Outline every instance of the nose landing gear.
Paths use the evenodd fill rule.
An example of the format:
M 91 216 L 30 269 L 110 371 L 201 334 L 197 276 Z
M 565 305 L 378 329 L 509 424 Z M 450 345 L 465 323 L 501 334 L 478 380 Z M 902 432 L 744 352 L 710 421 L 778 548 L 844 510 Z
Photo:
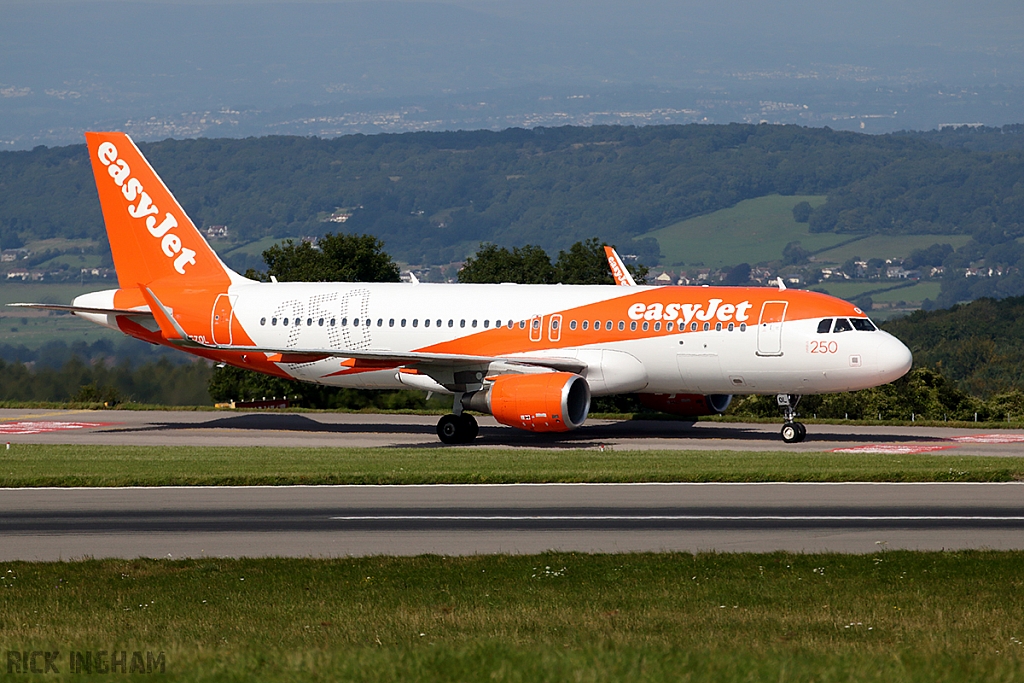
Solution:
M 804 440 L 806 436 L 806 427 L 801 423 L 794 420 L 796 416 L 796 407 L 800 400 L 801 396 L 797 395 L 783 394 L 777 394 L 777 403 L 783 411 L 784 424 L 781 430 L 781 434 L 782 438 L 785 443 L 798 443 Z

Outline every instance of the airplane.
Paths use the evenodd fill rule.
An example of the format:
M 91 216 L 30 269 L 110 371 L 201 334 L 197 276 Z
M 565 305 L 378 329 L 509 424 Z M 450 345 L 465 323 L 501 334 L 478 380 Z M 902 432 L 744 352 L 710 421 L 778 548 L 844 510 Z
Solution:
M 118 132 L 88 132 L 86 138 L 119 287 L 77 296 L 71 305 L 13 304 L 69 312 L 143 341 L 169 346 L 217 362 L 284 378 L 340 387 L 379 389 L 415 389 L 452 396 L 453 410 L 437 422 L 437 436 L 446 444 L 468 444 L 478 435 L 478 423 L 466 410 L 490 414 L 501 424 L 535 432 L 566 432 L 584 425 L 593 396 L 634 393 L 649 407 L 688 418 L 725 412 L 734 394 L 775 395 L 783 414 L 782 438 L 787 444 L 803 441 L 807 429 L 794 418 L 800 395 L 868 389 L 898 379 L 911 369 L 911 351 L 897 339 L 876 327 L 858 306 L 822 293 L 774 287 L 637 286 L 614 250 L 607 255 L 618 286 L 489 284 L 258 282 L 239 275 L 222 262 L 128 135 Z

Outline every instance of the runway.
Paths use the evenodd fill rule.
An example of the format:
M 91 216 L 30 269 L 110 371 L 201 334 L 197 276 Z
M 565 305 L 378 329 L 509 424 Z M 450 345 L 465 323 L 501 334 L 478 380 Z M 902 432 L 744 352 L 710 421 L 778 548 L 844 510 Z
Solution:
M 0 491 L 0 561 L 93 558 L 248 556 L 330 557 L 372 555 L 535 553 L 551 550 L 588 552 L 697 551 L 771 551 L 867 553 L 890 549 L 1024 549 L 1024 484 L 610 484 L 139 488 L 117 489 L 11 489 Z
M 48 443 L 180 446 L 184 445 L 298 447 L 328 447 L 332 446 L 434 448 L 443 447 L 435 433 L 436 416 L 347 413 L 249 413 L 194 411 L 131 411 L 11 410 L 0 410 L 0 439 L 16 443 Z M 704 421 L 695 423 L 650 420 L 618 421 L 591 419 L 580 429 L 562 434 L 534 434 L 499 425 L 492 417 L 479 417 L 480 435 L 470 448 L 510 447 L 551 449 L 608 447 L 626 450 L 675 449 L 813 452 L 849 448 L 879 447 L 894 452 L 931 452 L 961 455 L 1024 456 L 1024 433 L 1020 430 L 967 429 L 839 424 L 809 424 L 805 442 L 785 445 L 779 435 L 780 423 L 760 424 Z M 32 426 L 62 424 L 66 426 L 35 430 Z

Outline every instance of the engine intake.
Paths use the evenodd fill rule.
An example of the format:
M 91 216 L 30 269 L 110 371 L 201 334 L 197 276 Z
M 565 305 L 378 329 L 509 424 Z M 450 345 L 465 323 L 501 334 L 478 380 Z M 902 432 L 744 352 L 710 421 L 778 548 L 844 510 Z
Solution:
M 463 405 L 467 408 L 491 414 L 499 423 L 518 428 L 538 432 L 563 432 L 577 428 L 584 423 L 590 408 L 591 392 L 588 384 L 582 376 L 564 372 L 498 376 L 488 388 L 463 397 Z
M 649 408 L 670 414 L 688 417 L 694 417 L 724 413 L 732 401 L 732 395 L 669 394 L 639 394 L 638 397 L 641 404 Z

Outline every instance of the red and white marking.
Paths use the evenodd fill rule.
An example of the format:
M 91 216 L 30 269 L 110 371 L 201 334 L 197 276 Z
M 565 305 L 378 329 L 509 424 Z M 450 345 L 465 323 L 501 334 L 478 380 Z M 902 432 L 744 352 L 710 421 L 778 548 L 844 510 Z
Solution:
M 79 422 L 57 421 L 19 421 L 21 422 L 0 423 L 0 435 L 26 435 L 69 430 L 97 428 L 119 424 L 111 422 Z
M 979 434 L 950 437 L 949 440 L 961 443 L 988 444 L 1005 444 L 1020 443 L 1024 442 L 1024 434 L 1004 433 L 996 433 L 994 434 Z
M 918 445 L 896 444 L 872 444 L 860 446 L 833 449 L 829 452 L 840 453 L 867 454 L 891 454 L 895 455 L 914 454 L 919 454 L 956 448 L 956 446 L 948 445 Z

